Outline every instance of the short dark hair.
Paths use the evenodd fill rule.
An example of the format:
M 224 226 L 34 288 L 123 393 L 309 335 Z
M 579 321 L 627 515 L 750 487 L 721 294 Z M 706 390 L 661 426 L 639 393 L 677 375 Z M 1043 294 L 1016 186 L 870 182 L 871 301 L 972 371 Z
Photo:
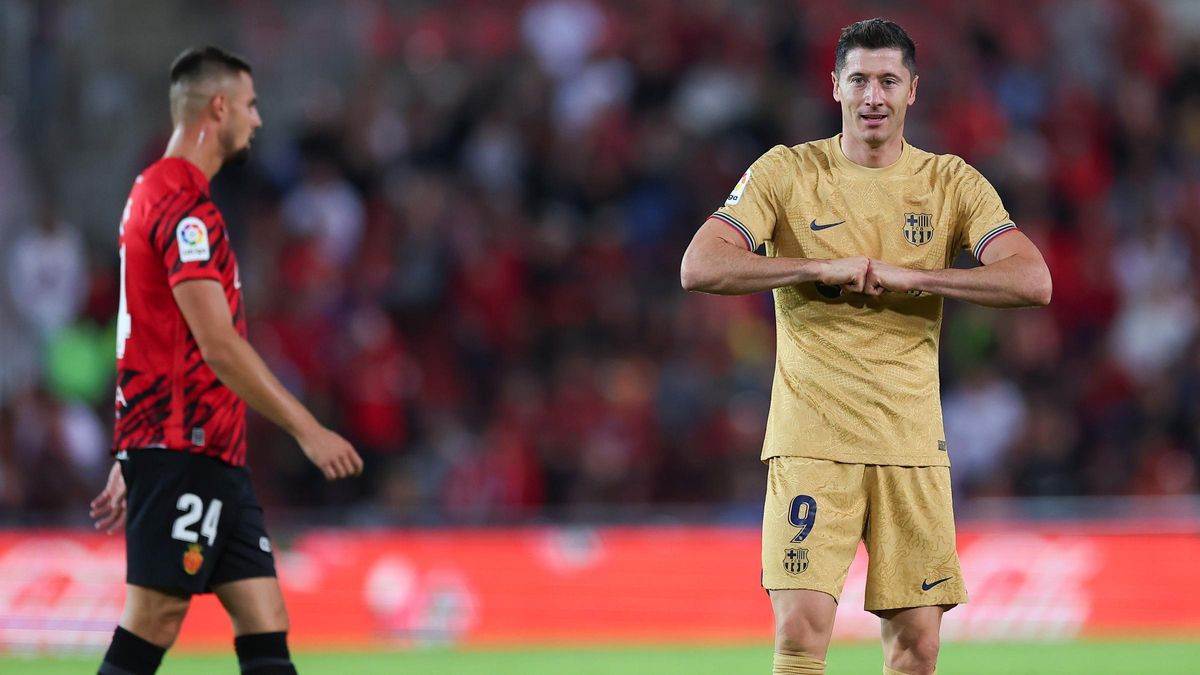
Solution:
M 836 47 L 835 58 L 835 72 L 840 74 L 845 65 L 847 55 L 852 49 L 859 48 L 871 50 L 895 48 L 901 50 L 902 62 L 912 75 L 916 76 L 916 45 L 904 29 L 894 22 L 881 18 L 874 18 L 854 23 L 843 28 Z
M 252 69 L 248 62 L 236 55 L 214 46 L 206 46 L 199 48 L 188 48 L 175 59 L 170 68 L 170 83 L 175 84 L 183 80 L 202 80 L 217 74 L 226 75 L 237 75 L 240 71 L 251 75 Z

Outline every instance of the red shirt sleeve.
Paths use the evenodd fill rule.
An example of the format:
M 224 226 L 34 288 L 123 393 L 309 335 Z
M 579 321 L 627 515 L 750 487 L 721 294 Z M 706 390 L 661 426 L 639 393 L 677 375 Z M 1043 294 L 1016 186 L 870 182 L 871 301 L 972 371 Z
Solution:
M 221 281 L 223 277 L 222 263 L 229 255 L 229 244 L 224 221 L 212 201 L 203 200 L 182 214 L 175 216 L 161 248 L 164 265 L 168 274 L 168 283 L 172 287 L 183 281 L 195 279 L 210 279 Z

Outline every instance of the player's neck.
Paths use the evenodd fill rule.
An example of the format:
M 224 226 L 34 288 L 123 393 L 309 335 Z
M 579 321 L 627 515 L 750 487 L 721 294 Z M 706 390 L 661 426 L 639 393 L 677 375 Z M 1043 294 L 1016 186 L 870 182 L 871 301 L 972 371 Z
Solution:
M 223 161 L 219 148 L 219 143 L 215 134 L 208 131 L 202 126 L 192 126 L 176 125 L 163 156 L 185 159 L 193 164 L 211 181 L 213 177 L 221 168 Z
M 904 144 L 902 134 L 897 134 L 887 142 L 877 147 L 873 147 L 863 142 L 852 139 L 850 135 L 843 132 L 840 141 L 840 147 L 845 157 L 854 163 L 869 168 L 883 168 L 891 165 L 899 159 L 902 153 Z

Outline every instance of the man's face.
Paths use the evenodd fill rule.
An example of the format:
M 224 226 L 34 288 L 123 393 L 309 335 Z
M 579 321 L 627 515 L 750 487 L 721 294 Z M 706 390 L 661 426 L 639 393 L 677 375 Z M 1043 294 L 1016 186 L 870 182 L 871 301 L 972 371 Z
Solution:
M 843 134 L 874 149 L 902 135 L 906 108 L 915 102 L 917 80 L 903 63 L 901 50 L 892 48 L 871 50 L 855 47 L 847 53 L 844 67 L 840 73 L 832 73 L 834 99 L 842 105 Z
M 220 133 L 220 137 L 225 156 L 225 162 L 229 164 L 243 164 L 248 160 L 251 144 L 255 131 L 263 125 L 259 115 L 252 77 L 247 72 L 239 72 L 238 78 L 229 85 L 225 93 L 225 115 Z

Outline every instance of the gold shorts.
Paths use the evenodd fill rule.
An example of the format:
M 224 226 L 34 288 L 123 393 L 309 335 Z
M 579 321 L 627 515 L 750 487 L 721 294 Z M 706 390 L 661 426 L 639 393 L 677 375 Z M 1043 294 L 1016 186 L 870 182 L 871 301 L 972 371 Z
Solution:
M 867 611 L 965 603 L 967 596 L 956 549 L 949 466 L 916 467 L 852 464 L 792 456 L 770 458 L 764 518 L 762 549 L 762 583 L 765 589 L 806 589 L 824 592 L 838 600 L 860 540 L 865 542 L 869 560 L 864 607 Z

